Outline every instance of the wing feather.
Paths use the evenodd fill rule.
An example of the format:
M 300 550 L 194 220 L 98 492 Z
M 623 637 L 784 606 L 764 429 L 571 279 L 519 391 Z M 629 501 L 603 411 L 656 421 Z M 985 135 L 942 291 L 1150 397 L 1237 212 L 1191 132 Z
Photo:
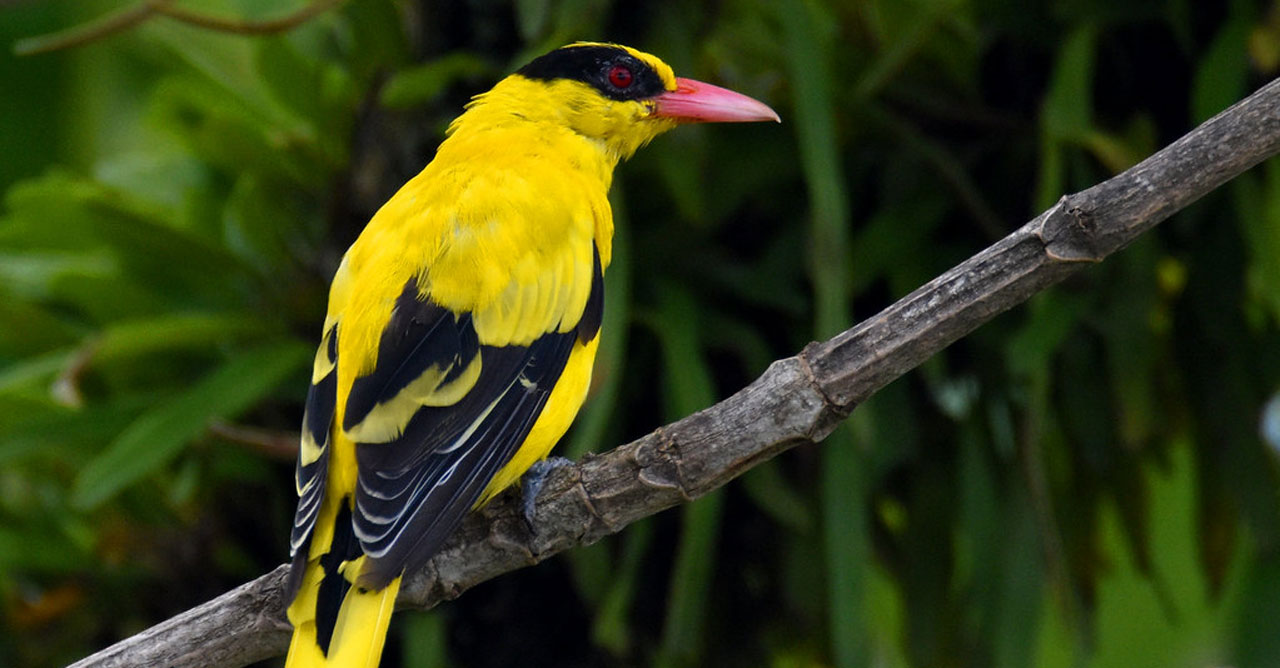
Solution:
M 358 444 L 359 482 L 355 497 L 354 530 L 370 560 L 361 576 L 362 585 L 376 588 L 429 559 L 472 507 L 493 475 L 509 460 L 531 430 L 567 360 L 576 336 L 572 333 L 548 333 L 529 346 L 482 347 L 480 379 L 464 399 L 451 407 L 424 407 L 412 418 L 399 439 L 384 444 Z
M 581 343 L 585 344 L 593 340 L 600 330 L 603 321 L 604 301 L 603 271 L 599 249 L 593 245 L 593 266 L 590 292 L 582 315 L 578 321 L 576 328 L 578 339 Z
M 410 417 L 423 405 L 447 404 L 469 391 L 480 368 L 472 368 L 479 352 L 479 342 L 469 314 L 457 314 L 421 297 L 416 278 L 411 278 L 405 284 L 379 340 L 377 363 L 372 372 L 354 380 L 344 407 L 343 429 L 353 441 L 370 443 L 391 441 L 399 437 Z M 434 397 L 441 389 L 445 389 L 445 397 Z
M 301 583 L 311 535 L 315 526 L 325 492 L 329 454 L 329 443 L 336 402 L 336 384 L 337 328 L 335 322 L 326 330 L 317 354 L 312 384 L 309 388 L 305 405 L 299 455 L 295 471 L 295 482 L 299 499 L 290 538 L 290 552 L 293 562 L 287 586 L 290 598 Z

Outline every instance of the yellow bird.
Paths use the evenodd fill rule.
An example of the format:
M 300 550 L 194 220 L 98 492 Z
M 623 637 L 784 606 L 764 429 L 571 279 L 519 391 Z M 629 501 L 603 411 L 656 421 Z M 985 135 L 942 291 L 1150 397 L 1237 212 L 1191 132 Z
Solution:
M 469 511 L 487 502 L 546 456 L 568 427 L 586 398 L 603 310 L 603 274 L 610 264 L 613 224 L 607 195 L 616 163 L 680 122 L 778 121 L 772 109 L 751 98 L 698 81 L 675 77 L 670 67 L 652 55 L 618 44 L 576 43 L 542 55 L 473 100 L 451 126 L 433 161 L 381 207 L 345 255 L 334 277 L 306 404 L 296 479 L 299 498 L 291 539 L 288 616 L 294 628 L 287 666 L 377 667 L 402 575 L 426 564 Z

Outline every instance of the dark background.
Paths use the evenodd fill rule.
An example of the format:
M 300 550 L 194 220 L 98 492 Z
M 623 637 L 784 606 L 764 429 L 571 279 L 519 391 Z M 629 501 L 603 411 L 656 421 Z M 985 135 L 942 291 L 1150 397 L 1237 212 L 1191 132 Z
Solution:
M 13 56 L 14 41 L 72 27 L 126 6 L 103 0 L 0 2 L 0 546 L 0 666 L 60 666 L 265 572 L 286 558 L 296 428 L 331 271 L 373 210 L 424 164 L 467 99 L 534 56 L 575 39 L 614 40 L 656 53 L 684 75 L 731 87 L 771 103 L 784 123 L 676 129 L 619 168 L 613 194 L 619 234 L 593 396 L 561 453 L 607 449 L 729 395 L 779 358 L 873 313 L 1026 221 L 1059 198 L 1126 168 L 1273 77 L 1280 68 L 1280 2 L 911 0 L 409 2 L 353 0 L 283 35 L 228 35 L 162 19 L 52 55 Z M 394 624 L 384 666 L 1280 666 L 1280 398 L 1280 163 L 1272 160 L 1228 184 L 1118 254 L 993 321 L 880 393 L 823 445 L 793 450 L 696 503 L 642 522 L 599 544 L 485 584 L 431 613 L 402 613 Z M 218 16 L 272 18 L 297 9 L 299 0 L 190 0 L 179 5 Z

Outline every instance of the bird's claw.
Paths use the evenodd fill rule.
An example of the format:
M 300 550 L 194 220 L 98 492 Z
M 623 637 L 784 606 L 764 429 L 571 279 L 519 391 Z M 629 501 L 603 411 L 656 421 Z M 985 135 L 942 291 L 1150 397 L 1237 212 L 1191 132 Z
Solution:
M 522 510 L 522 515 L 527 527 L 531 533 L 536 533 L 534 522 L 537 497 L 549 473 L 553 470 L 560 467 L 575 464 L 572 460 L 558 456 L 554 456 L 538 461 L 530 467 L 521 480 Z

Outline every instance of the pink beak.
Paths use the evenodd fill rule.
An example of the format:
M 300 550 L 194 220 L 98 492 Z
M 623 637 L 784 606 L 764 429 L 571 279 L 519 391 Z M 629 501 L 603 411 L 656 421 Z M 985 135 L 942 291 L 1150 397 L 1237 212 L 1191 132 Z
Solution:
M 776 112 L 762 102 L 727 89 L 691 79 L 677 78 L 677 89 L 656 96 L 655 116 L 675 119 L 680 122 L 728 122 L 781 121 Z

